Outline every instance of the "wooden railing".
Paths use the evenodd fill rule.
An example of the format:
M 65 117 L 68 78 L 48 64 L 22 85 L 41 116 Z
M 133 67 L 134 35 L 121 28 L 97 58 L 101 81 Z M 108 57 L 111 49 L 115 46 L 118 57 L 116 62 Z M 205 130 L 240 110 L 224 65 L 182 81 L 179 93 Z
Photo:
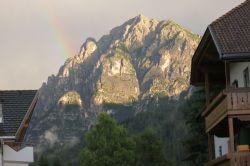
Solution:
M 228 99 L 224 98 L 210 113 L 205 119 L 206 123 L 206 131 L 209 131 L 211 129 L 219 122 L 224 118 L 226 117 L 227 113 L 226 104 L 227 106 L 227 100 Z
M 250 151 L 242 151 L 240 152 L 230 153 L 218 158 L 211 161 L 206 164 L 206 166 L 250 166 Z
M 232 89 L 224 90 L 224 94 L 227 95 L 227 109 L 230 110 L 245 110 L 250 108 L 250 88 L 234 88 L 236 89 Z
M 238 152 L 230 154 L 228 154 L 230 159 L 230 162 L 231 166 L 250 166 L 250 151 L 241 151 L 243 152 Z
M 210 161 L 209 162 L 204 165 L 206 166 L 230 166 L 230 159 L 229 159 L 227 154 L 225 155 L 224 155 L 220 157 Z
M 202 116 L 204 116 L 206 120 L 206 130 L 207 132 L 220 122 L 221 120 L 227 116 L 229 111 L 232 113 L 237 114 L 236 110 L 237 111 L 245 111 L 242 113 L 247 113 L 248 111 L 250 115 L 250 88 L 236 88 L 234 89 L 228 89 L 224 90 L 218 94 L 206 108 L 204 112 L 203 111 Z

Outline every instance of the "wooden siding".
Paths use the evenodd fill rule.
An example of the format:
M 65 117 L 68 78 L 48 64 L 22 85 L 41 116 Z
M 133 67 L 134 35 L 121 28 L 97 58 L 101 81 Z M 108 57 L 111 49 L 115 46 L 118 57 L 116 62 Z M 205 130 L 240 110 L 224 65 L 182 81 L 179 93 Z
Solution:
M 223 119 L 227 116 L 227 111 L 226 106 L 227 102 L 226 98 L 222 100 L 223 101 L 219 103 L 213 110 L 205 119 L 206 125 L 206 132 L 207 132 L 213 128 L 215 126 Z
M 211 161 L 204 165 L 209 166 L 250 166 L 250 151 L 244 151 L 240 152 L 230 153 L 216 159 Z
M 237 88 L 235 89 L 231 89 L 223 90 L 218 96 L 214 98 L 214 101 L 209 104 L 203 113 L 204 117 L 205 115 L 206 132 L 208 132 L 214 127 L 222 120 L 226 117 L 226 116 L 231 115 L 237 116 L 238 113 L 240 115 L 245 114 L 250 115 L 250 88 Z
M 250 152 L 248 151 L 244 152 L 237 152 L 230 156 L 230 160 L 231 166 L 250 166 Z

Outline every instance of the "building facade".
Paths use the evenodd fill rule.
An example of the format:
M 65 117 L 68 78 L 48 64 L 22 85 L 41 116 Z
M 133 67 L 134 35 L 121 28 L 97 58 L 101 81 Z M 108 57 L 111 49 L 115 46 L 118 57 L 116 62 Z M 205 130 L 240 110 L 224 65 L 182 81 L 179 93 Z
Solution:
M 204 87 L 206 98 L 206 105 L 202 115 L 205 121 L 205 130 L 208 136 L 208 142 L 209 162 L 205 165 L 212 166 L 250 166 L 250 152 L 249 148 L 250 144 L 250 78 L 249 72 L 250 68 L 250 1 L 247 0 L 210 24 L 207 29 L 192 59 L 191 80 L 191 85 Z
M 0 166 L 26 166 L 34 161 L 33 149 L 32 145 L 28 145 L 23 143 L 26 131 L 29 126 L 30 120 L 38 99 L 38 95 L 36 90 L 26 90 L 20 91 L 0 91 Z

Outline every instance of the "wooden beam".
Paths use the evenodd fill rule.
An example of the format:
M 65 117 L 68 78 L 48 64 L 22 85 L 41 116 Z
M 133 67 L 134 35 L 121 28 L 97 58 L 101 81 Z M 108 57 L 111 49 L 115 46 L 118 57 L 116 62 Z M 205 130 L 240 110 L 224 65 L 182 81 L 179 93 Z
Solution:
M 215 154 L 214 139 L 214 135 L 209 132 L 208 135 L 208 149 L 209 157 L 209 161 L 213 160 L 215 158 Z
M 206 130 L 206 132 L 209 132 L 211 130 L 225 118 L 227 117 L 227 111 L 225 106 L 222 106 L 225 104 L 223 104 L 211 113 L 205 118 Z
M 228 118 L 229 132 L 229 152 L 232 153 L 235 151 L 234 142 L 234 133 L 233 118 L 231 117 Z
M 250 110 L 248 109 L 242 110 L 238 110 L 240 109 L 236 110 L 232 109 L 233 110 L 228 110 L 228 114 L 227 112 L 228 116 L 235 116 L 235 117 L 239 115 L 250 115 Z
M 223 64 L 224 63 L 218 63 L 220 64 L 217 63 L 215 64 L 204 64 L 200 67 L 203 72 L 205 72 L 205 71 L 209 73 L 224 73 L 225 68 Z
M 226 85 L 226 89 L 228 89 L 229 88 L 231 83 L 230 82 L 230 77 L 229 64 L 226 60 L 224 63 L 225 63 L 225 73 L 226 83 L 225 81 Z
M 211 62 L 219 61 L 219 55 L 215 52 L 209 52 L 208 54 L 208 51 L 205 55 L 206 59 L 207 60 Z
M 202 47 L 198 47 L 196 53 L 197 51 L 201 52 L 197 55 L 200 55 L 197 57 L 198 63 L 196 64 L 200 65 L 205 56 L 204 53 L 205 52 L 206 54 L 207 48 L 208 50 L 210 44 L 208 43 L 211 43 L 211 37 L 208 36 L 211 36 L 206 33 L 208 31 L 206 31 L 202 39 L 202 41 L 201 41 L 199 46 L 202 45 L 200 46 Z M 199 49 L 201 48 L 202 50 Z
M 209 100 L 210 97 L 209 96 L 209 90 L 210 92 L 209 87 L 210 89 L 209 80 L 209 76 L 207 70 L 204 72 L 205 78 L 205 91 L 206 101 L 206 105 L 209 105 L 210 101 L 209 103 L 210 98 Z
M 201 113 L 202 117 L 204 117 L 208 115 L 208 113 L 210 113 L 212 109 L 213 108 L 214 108 L 216 104 L 222 101 L 226 96 L 224 92 L 225 91 L 221 91 L 214 99 L 213 97 L 213 102 L 212 100 L 211 105 L 210 103 L 202 113 L 202 115 Z

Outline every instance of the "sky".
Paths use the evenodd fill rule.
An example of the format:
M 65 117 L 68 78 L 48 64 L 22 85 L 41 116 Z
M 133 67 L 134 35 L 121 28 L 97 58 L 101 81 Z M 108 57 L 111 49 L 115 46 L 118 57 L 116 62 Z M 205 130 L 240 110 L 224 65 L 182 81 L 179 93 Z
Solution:
M 160 20 L 174 20 L 181 25 L 195 33 L 202 35 L 208 24 L 245 0 L 0 0 L 0 90 L 13 89 L 39 89 L 42 83 L 47 81 L 47 77 L 53 74 L 56 75 L 60 67 L 67 58 L 77 54 L 81 45 L 88 37 L 92 37 L 97 40 L 103 35 L 108 34 L 111 29 L 122 24 L 129 19 L 141 14 L 149 18 L 154 18 Z

